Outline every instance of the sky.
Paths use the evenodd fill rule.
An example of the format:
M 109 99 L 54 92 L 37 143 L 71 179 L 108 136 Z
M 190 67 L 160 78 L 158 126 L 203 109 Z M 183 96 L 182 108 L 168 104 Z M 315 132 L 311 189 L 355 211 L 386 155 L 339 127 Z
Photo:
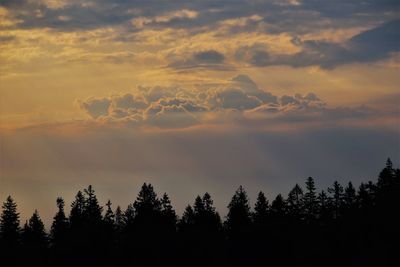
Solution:
M 228 202 L 237 186 L 244 185 L 253 204 L 258 190 L 263 190 L 271 201 L 279 193 L 285 194 L 297 183 L 303 185 L 308 175 L 315 178 L 318 189 L 324 189 L 337 180 L 344 184 L 351 180 L 356 184 L 375 179 L 389 156 L 398 168 L 400 161 L 400 3 L 396 0 L 319 1 L 315 0 L 198 0 L 176 1 L 148 0 L 0 0 L 0 198 L 3 202 L 8 195 L 15 197 L 23 221 L 37 208 L 48 225 L 56 210 L 55 198 L 62 195 L 69 204 L 78 190 L 92 183 L 102 204 L 111 199 L 114 206 L 121 205 L 123 209 L 135 199 L 140 186 L 145 182 L 151 182 L 159 194 L 167 191 L 179 214 L 199 194 L 210 193 L 219 211 L 225 215 Z

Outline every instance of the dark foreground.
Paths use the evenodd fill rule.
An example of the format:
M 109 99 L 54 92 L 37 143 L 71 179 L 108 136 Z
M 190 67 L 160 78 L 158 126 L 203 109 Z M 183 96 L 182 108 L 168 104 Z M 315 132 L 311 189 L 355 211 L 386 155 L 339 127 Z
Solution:
M 62 198 L 57 199 L 58 212 L 54 217 L 51 232 L 47 234 L 37 211 L 21 229 L 16 204 L 10 196 L 3 205 L 0 221 L 0 266 L 279 266 L 397 266 L 400 244 L 400 170 L 393 167 L 389 159 L 376 182 L 368 182 L 355 189 L 351 183 L 343 186 L 336 182 L 325 191 L 317 192 L 312 177 L 307 178 L 304 190 L 297 183 L 286 198 L 279 194 L 270 204 L 261 191 L 253 210 L 249 205 L 247 195 L 242 186 L 237 190 L 228 205 L 229 213 L 223 222 L 215 210 L 211 196 L 207 193 L 196 198 L 193 205 L 187 207 L 181 218 L 177 217 L 167 195 L 158 198 L 150 184 L 144 184 L 136 200 L 123 211 L 118 207 L 113 211 L 110 202 L 101 208 L 91 186 L 77 194 L 68 217 L 64 212 L 64 202 Z

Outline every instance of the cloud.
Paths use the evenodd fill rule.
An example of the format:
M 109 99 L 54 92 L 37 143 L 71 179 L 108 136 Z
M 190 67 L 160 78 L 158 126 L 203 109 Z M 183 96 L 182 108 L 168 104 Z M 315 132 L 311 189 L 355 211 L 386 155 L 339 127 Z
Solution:
M 179 70 L 190 69 L 202 69 L 225 70 L 232 70 L 232 66 L 225 63 L 225 56 L 221 53 L 215 50 L 207 50 L 205 51 L 197 52 L 191 55 L 189 58 L 175 61 L 169 64 L 168 67 Z
M 90 98 L 85 101 L 79 101 L 79 107 L 83 110 L 94 119 L 96 119 L 102 116 L 107 116 L 109 113 L 109 108 L 111 104 L 111 99 L 105 98 L 92 98 L 94 97 Z
M 222 105 L 220 106 L 224 109 L 232 109 L 243 110 L 252 109 L 260 105 L 261 105 L 262 101 L 261 101 L 256 97 L 249 95 L 246 94 L 246 93 L 239 89 L 233 88 L 228 88 L 217 93 L 216 95 L 217 101 Z
M 142 97 L 135 96 L 130 93 L 126 93 L 128 94 L 112 96 L 111 99 L 112 103 L 115 108 L 127 109 L 131 108 L 136 109 L 143 109 L 147 107 L 148 105 Z
M 324 41 L 310 40 L 302 41 L 298 38 L 293 38 L 293 43 L 301 47 L 302 51 L 291 55 L 276 54 L 272 54 L 264 50 L 249 48 L 240 48 L 247 49 L 245 59 L 253 65 L 260 67 L 279 65 L 287 65 L 295 67 L 319 66 L 326 69 L 331 69 L 342 65 L 354 63 L 362 63 L 375 62 L 381 60 L 387 59 L 394 53 L 400 51 L 400 20 L 394 20 L 383 24 L 377 27 L 360 33 L 354 36 L 342 44 Z M 244 53 L 238 50 L 238 53 L 242 54 Z
M 130 1 L 120 0 L 111 2 L 106 0 L 91 1 L 81 0 L 17 0 L 19 1 L 1 1 L 0 20 L 0 28 L 7 31 L 20 30 L 27 31 L 19 34 L 12 46 L 6 48 L 10 54 L 19 55 L 27 48 L 46 50 L 46 56 L 51 61 L 64 62 L 88 61 L 122 64 L 130 62 L 160 67 L 166 66 L 179 72 L 194 72 L 203 70 L 226 71 L 242 68 L 249 65 L 259 67 L 282 65 L 296 67 L 319 66 L 326 69 L 330 69 L 350 63 L 367 63 L 386 59 L 394 52 L 398 51 L 398 19 L 393 11 L 399 6 L 398 1 L 344 1 L 322 4 L 315 0 L 293 1 L 263 1 L 251 0 L 246 2 L 221 0 L 190 1 L 183 4 L 178 1 L 167 2 L 153 1 Z M 348 29 L 370 29 L 359 34 L 343 42 L 332 42 L 318 38 L 318 34 L 329 31 L 333 32 Z M 71 33 L 67 38 L 60 38 L 60 33 Z M 62 52 L 75 49 L 74 56 Z M 142 57 L 145 53 L 149 56 L 146 60 Z M 12 36 L 5 32 L 1 36 Z M 37 32 L 41 32 L 42 36 L 37 36 Z M 60 39 L 68 43 L 67 47 Z M 31 60 L 39 61 L 38 57 Z M 11 41 L 6 37 L 5 41 Z
M 131 126 L 167 128 L 171 129 L 178 128 L 185 128 L 198 125 L 234 123 L 240 124 L 254 123 L 252 127 L 258 127 L 264 125 L 275 127 L 282 125 L 294 123 L 314 123 L 325 124 L 349 121 L 375 119 L 379 116 L 393 114 L 393 109 L 382 113 L 368 106 L 344 107 L 330 107 L 314 93 L 287 95 L 277 96 L 260 89 L 254 81 L 247 75 L 241 74 L 228 79 L 225 83 L 217 84 L 205 89 L 201 88 L 196 90 L 171 86 L 171 87 L 156 86 L 152 87 L 139 86 L 135 92 L 107 97 L 92 97 L 84 101 L 78 101 L 79 107 L 95 121 L 103 123 L 123 123 Z
M 161 128 L 184 128 L 192 126 L 197 124 L 200 122 L 196 118 L 193 113 L 185 109 L 183 105 L 167 105 L 159 103 L 154 103 L 144 112 L 144 117 L 148 125 L 155 126 Z
M 209 50 L 207 51 L 199 52 L 195 54 L 194 53 L 193 59 L 199 62 L 201 62 L 211 64 L 219 64 L 223 62 L 225 58 L 223 54 L 222 54 L 217 51 L 213 50 Z

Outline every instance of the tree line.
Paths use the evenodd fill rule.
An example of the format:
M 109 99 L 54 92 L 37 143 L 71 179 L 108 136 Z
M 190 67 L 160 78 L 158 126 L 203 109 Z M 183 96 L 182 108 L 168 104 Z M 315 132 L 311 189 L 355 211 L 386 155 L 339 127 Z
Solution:
M 345 187 L 336 181 L 326 190 L 317 192 L 313 178 L 307 177 L 304 188 L 296 183 L 285 198 L 281 193 L 270 203 L 263 192 L 259 192 L 253 210 L 245 190 L 241 185 L 235 192 L 228 206 L 228 213 L 223 220 L 214 207 L 212 198 L 209 193 L 196 197 L 193 204 L 186 207 L 182 216 L 178 217 L 167 194 L 158 197 L 152 185 L 144 183 L 135 201 L 123 210 L 119 206 L 114 209 L 110 200 L 103 207 L 99 203 L 92 186 L 77 192 L 67 216 L 63 198 L 57 198 L 56 203 L 58 210 L 53 219 L 51 230 L 47 233 L 37 210 L 21 228 L 16 203 L 10 195 L 3 204 L 0 219 L 0 261 L 8 266 L 257 266 L 293 265 L 300 266 L 392 266 L 399 250 L 400 224 L 400 169 L 395 169 L 389 158 L 375 182 L 362 183 L 357 190 L 350 181 Z

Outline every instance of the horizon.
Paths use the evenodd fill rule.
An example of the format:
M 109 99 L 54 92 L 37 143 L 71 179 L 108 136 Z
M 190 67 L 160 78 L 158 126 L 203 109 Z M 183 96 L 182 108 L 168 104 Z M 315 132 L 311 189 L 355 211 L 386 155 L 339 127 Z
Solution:
M 111 198 L 103 196 L 97 190 L 95 185 L 88 185 L 76 191 L 72 197 L 64 198 L 61 193 L 57 197 L 62 197 L 66 204 L 65 209 L 66 214 L 69 214 L 71 209 L 71 205 L 78 191 L 83 192 L 88 186 L 92 186 L 95 194 L 99 202 L 99 206 L 103 208 L 102 215 L 105 215 L 106 202 L 110 200 L 112 205 L 111 207 L 114 212 L 119 206 L 123 212 L 129 204 L 130 205 L 134 203 L 137 199 L 138 194 L 144 184 L 152 185 L 157 196 L 160 200 L 164 193 L 167 193 L 178 218 L 178 219 L 182 218 L 182 214 L 183 214 L 188 205 L 193 207 L 193 205 L 197 196 L 202 196 L 206 193 L 210 193 L 210 191 L 205 191 L 193 196 L 191 201 L 181 207 L 178 205 L 179 209 L 178 210 L 174 204 L 174 196 L 166 192 L 158 190 L 157 186 L 151 183 L 143 182 L 144 183 L 134 190 L 133 198 L 124 205 L 118 203 L 114 203 Z M 268 202 L 272 203 L 275 198 L 278 194 L 283 196 L 282 197 L 286 200 L 288 193 L 292 190 L 295 185 L 299 185 L 303 190 L 305 187 L 306 177 L 302 183 L 297 183 L 288 188 L 284 192 L 279 192 L 275 195 L 265 194 L 266 190 L 260 189 L 250 194 L 245 187 L 243 187 L 247 194 L 251 210 L 251 212 L 254 212 L 254 206 L 258 193 L 262 192 L 264 193 Z M 42 216 L 39 208 L 35 208 L 31 213 L 21 214 L 19 211 L 21 207 L 21 203 L 11 195 L 10 195 L 17 204 L 17 211 L 20 216 L 20 225 L 23 226 L 25 221 L 26 223 L 35 211 L 38 211 L 40 217 L 44 224 L 46 232 L 50 234 L 51 225 L 54 219 L 54 215 L 48 218 Z M 214 199 L 222 199 L 217 195 L 210 194 L 217 212 L 221 216 L 222 222 L 226 219 L 228 208 L 228 204 L 231 198 L 227 199 L 223 206 Z M 354 183 L 350 179 L 346 182 L 335 180 L 334 182 L 338 181 L 344 188 L 351 182 L 357 191 L 361 183 L 366 184 L 371 181 L 373 182 L 377 180 L 378 174 L 376 177 L 371 179 L 366 180 L 359 183 Z M 318 187 L 318 180 L 312 177 L 316 185 L 316 192 L 319 193 L 323 191 L 327 192 L 327 188 L 331 188 L 332 184 L 325 188 Z M 53 214 L 55 215 L 57 210 L 56 206 L 56 202 L 54 199 L 54 209 Z M 237 189 L 243 185 L 238 185 L 232 192 L 232 196 Z M 392 166 L 396 169 L 398 166 Z
M 92 183 L 103 205 L 109 199 L 122 208 L 135 200 L 139 188 L 145 182 L 151 182 L 159 194 L 168 192 L 178 213 L 198 195 L 208 191 L 213 197 L 218 210 L 223 214 L 233 193 L 239 185 L 243 185 L 254 202 L 258 190 L 263 190 L 270 200 L 279 193 L 287 193 L 294 184 L 302 184 L 309 175 L 316 180 L 317 188 L 327 188 L 336 180 L 344 184 L 351 180 L 356 185 L 376 178 L 386 159 L 390 157 L 397 168 L 400 164 L 400 2 L 368 0 L 319 2 L 314 0 L 229 1 L 223 0 L 162 1 L 86 0 L 1 0 L 0 5 L 0 198 L 2 202 L 11 194 L 20 205 L 19 210 L 23 218 L 28 218 L 36 207 L 48 226 L 56 210 L 55 199 L 61 195 L 69 204 L 77 191 Z

